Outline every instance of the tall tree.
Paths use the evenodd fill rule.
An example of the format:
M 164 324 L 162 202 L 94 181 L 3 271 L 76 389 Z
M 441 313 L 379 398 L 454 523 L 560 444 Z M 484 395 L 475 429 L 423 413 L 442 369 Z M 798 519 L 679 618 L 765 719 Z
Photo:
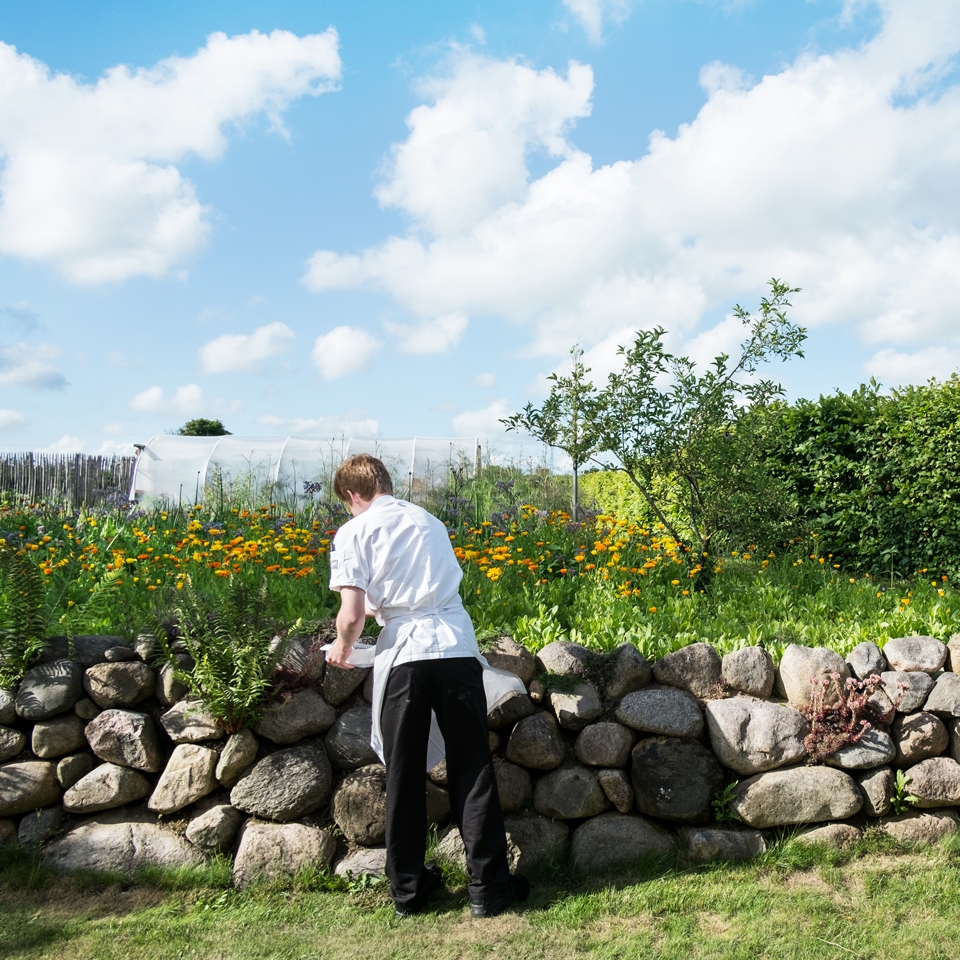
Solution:
M 231 434 L 219 419 L 196 418 L 188 421 L 177 430 L 176 434 L 182 436 L 190 436 L 194 437 L 203 436 L 222 436 Z

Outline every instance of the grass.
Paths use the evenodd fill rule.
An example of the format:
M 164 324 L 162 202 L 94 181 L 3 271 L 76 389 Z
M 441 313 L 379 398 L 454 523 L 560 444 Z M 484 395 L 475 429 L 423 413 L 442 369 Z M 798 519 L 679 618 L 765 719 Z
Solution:
M 462 885 L 437 895 L 424 916 L 397 921 L 383 885 L 345 891 L 324 877 L 300 877 L 294 883 L 232 891 L 223 861 L 200 871 L 153 872 L 134 884 L 95 876 L 55 877 L 21 857 L 9 857 L 0 874 L 0 952 L 13 960 L 127 960 L 198 957 L 207 960 L 355 960 L 390 957 L 423 960 L 484 957 L 563 960 L 570 958 L 782 958 L 786 960 L 857 957 L 935 960 L 960 955 L 956 910 L 960 889 L 960 845 L 955 838 L 921 851 L 909 851 L 881 838 L 867 838 L 849 852 L 805 848 L 787 838 L 775 844 L 765 856 L 748 864 L 689 867 L 677 861 L 644 864 L 630 876 L 578 879 L 562 869 L 539 879 L 525 909 L 480 922 L 470 919 Z

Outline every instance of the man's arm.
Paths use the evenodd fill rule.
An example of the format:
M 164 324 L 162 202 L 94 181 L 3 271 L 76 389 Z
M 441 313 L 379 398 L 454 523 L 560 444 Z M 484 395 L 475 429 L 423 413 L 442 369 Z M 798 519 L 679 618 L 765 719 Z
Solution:
M 326 662 L 337 667 L 352 669 L 353 665 L 347 662 L 353 647 L 362 632 L 366 617 L 365 606 L 365 591 L 358 587 L 344 586 L 340 588 L 341 606 L 336 618 L 337 638 L 335 642 L 327 653 Z

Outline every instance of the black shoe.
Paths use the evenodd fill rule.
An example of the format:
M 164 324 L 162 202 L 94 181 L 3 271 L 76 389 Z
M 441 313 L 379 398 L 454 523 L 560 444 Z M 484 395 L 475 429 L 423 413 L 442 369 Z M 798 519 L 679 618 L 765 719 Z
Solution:
M 484 918 L 497 916 L 516 903 L 524 901 L 528 898 L 531 888 L 529 881 L 521 875 L 515 874 L 510 877 L 506 891 L 498 896 L 488 897 L 470 901 L 471 913 L 474 918 Z
M 404 918 L 422 913 L 426 906 L 430 896 L 443 885 L 442 872 L 438 866 L 431 864 L 424 866 L 420 888 L 415 898 L 408 905 L 395 905 L 395 917 Z

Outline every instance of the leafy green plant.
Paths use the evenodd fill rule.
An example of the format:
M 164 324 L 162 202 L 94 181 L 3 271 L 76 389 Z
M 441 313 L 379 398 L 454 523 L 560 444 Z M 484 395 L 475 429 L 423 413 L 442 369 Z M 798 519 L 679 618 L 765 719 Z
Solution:
M 13 686 L 34 663 L 43 646 L 51 616 L 44 579 L 40 569 L 24 549 L 0 548 L 0 687 Z
M 715 792 L 711 801 L 711 805 L 715 821 L 721 823 L 741 820 L 740 816 L 732 809 L 732 803 L 734 799 L 739 780 L 735 780 Z
M 256 722 L 270 688 L 270 678 L 283 652 L 285 639 L 278 635 L 275 622 L 270 617 L 270 598 L 265 580 L 250 582 L 238 576 L 230 576 L 222 593 L 216 597 L 188 583 L 175 606 L 180 637 L 194 664 L 192 670 L 184 670 L 177 661 L 165 630 L 157 629 L 158 639 L 168 660 L 175 665 L 177 677 L 189 686 L 193 694 L 203 700 L 226 731 L 231 733 Z
M 918 802 L 918 798 L 908 792 L 908 785 L 912 782 L 912 778 L 907 775 L 905 771 L 898 769 L 893 787 L 893 791 L 889 799 L 895 814 L 901 815 L 907 812 L 912 806 Z

